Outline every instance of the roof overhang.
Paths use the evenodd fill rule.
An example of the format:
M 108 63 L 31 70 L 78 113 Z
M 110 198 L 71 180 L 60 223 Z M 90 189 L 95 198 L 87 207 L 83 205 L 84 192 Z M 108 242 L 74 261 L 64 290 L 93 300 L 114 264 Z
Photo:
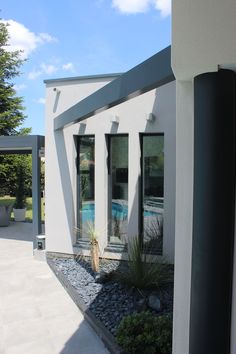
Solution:
M 25 136 L 0 136 L 0 154 L 21 154 L 23 153 L 28 154 L 32 152 L 32 150 L 36 145 L 40 147 L 44 147 L 44 136 L 32 135 L 27 135 Z
M 79 122 L 94 115 L 144 93 L 175 80 L 173 72 L 171 68 L 171 47 L 169 46 L 135 67 L 84 99 L 56 117 L 54 120 L 54 130 L 59 130 L 65 127 Z

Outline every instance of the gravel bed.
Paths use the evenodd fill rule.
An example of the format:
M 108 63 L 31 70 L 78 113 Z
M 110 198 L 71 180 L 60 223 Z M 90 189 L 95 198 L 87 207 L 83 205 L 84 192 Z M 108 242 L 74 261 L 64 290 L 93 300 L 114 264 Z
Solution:
M 58 272 L 66 278 L 89 309 L 105 326 L 113 335 L 115 335 L 119 324 L 122 318 L 127 315 L 137 312 L 145 308 L 144 302 L 144 298 L 147 298 L 151 291 L 142 291 L 142 293 L 134 289 L 129 289 L 123 285 L 107 277 L 107 281 L 103 283 L 100 283 L 99 275 L 93 272 L 91 268 L 89 259 L 59 258 L 53 258 L 52 261 L 56 271 Z M 155 291 L 161 301 L 162 307 L 161 313 L 170 312 L 172 311 L 173 297 L 173 286 L 169 286 L 159 292 Z M 120 267 L 122 262 L 110 260 L 101 260 L 100 265 L 100 274 L 108 274 Z

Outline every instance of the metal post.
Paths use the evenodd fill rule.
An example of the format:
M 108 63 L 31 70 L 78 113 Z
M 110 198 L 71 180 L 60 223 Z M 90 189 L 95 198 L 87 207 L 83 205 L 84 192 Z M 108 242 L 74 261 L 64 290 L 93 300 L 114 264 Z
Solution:
M 33 142 L 32 151 L 32 197 L 33 209 L 33 237 L 34 235 L 33 245 L 34 249 L 37 248 L 36 236 L 40 234 L 41 234 L 42 229 L 41 222 L 41 194 L 40 181 L 41 161 L 39 155 L 40 144 L 40 140 L 38 136 L 36 136 Z
M 235 171 L 236 155 L 235 148 L 236 134 L 235 130 L 236 108 L 236 88 L 235 72 L 228 70 L 221 70 L 216 73 L 208 73 L 200 75 L 194 79 L 194 183 L 193 216 L 192 270 L 191 285 L 190 330 L 190 345 L 189 354 L 230 354 L 231 305 L 232 276 L 235 206 Z

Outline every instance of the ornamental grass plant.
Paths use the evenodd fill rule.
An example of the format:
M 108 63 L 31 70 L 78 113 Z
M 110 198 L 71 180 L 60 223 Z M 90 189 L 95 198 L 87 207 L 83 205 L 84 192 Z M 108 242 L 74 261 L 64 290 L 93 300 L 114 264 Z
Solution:
M 116 276 L 119 281 L 131 287 L 139 289 L 159 289 L 165 285 L 169 283 L 173 282 L 173 267 L 169 264 L 165 262 L 160 262 L 157 255 L 153 254 L 150 249 L 146 250 L 138 236 L 134 236 L 132 240 L 129 245 L 128 259 L 127 266 L 120 268 L 117 272 Z
M 90 246 L 91 266 L 93 271 L 97 273 L 99 272 L 99 241 L 98 243 L 99 234 L 95 228 L 94 224 L 91 220 L 86 223 L 86 227 L 84 229 L 76 228 L 75 229 L 76 234 L 83 235 L 83 233 L 87 236 Z

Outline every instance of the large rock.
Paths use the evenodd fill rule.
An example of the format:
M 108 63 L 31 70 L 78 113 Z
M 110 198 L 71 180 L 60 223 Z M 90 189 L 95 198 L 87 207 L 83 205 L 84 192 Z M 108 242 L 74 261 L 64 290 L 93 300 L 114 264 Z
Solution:
M 155 293 L 151 293 L 148 298 L 148 306 L 152 309 L 158 312 L 161 311 L 161 302 L 158 296 L 159 295 Z

